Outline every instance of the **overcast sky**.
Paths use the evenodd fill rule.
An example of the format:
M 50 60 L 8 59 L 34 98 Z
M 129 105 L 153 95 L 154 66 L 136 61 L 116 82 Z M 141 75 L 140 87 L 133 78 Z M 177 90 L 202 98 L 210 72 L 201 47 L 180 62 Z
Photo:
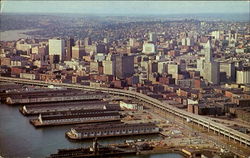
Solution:
M 109 1 L 65 1 L 61 0 L 57 1 L 11 1 L 1 0 L 1 12 L 4 13 L 10 12 L 27 13 L 31 12 L 34 13 L 76 13 L 99 14 L 163 14 L 196 13 L 249 13 L 249 9 L 250 1 L 188 1 L 177 1 L 179 2 L 171 1 Z

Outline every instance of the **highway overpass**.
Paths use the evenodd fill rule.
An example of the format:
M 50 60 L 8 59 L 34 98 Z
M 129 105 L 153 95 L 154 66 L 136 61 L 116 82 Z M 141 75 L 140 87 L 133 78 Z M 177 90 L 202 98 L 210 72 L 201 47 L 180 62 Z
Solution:
M 247 146 L 250 146 L 250 136 L 230 128 L 206 118 L 199 115 L 196 115 L 169 105 L 158 100 L 137 92 L 126 90 L 107 88 L 99 87 L 95 87 L 85 86 L 77 84 L 57 83 L 48 82 L 35 80 L 21 79 L 17 78 L 3 77 L 0 76 L 0 81 L 11 82 L 19 83 L 22 84 L 26 84 L 44 86 L 52 85 L 69 88 L 78 89 L 89 91 L 96 91 L 106 93 L 113 95 L 123 96 L 143 101 L 158 109 L 166 112 L 171 113 L 185 120 L 189 119 L 192 122 L 202 126 L 210 130 L 214 131 L 235 141 L 237 141 Z

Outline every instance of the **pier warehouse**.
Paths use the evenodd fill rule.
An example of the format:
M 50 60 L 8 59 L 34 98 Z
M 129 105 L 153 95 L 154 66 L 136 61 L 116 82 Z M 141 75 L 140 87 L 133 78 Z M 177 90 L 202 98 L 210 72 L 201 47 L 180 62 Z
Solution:
M 75 101 L 73 102 L 59 102 L 55 103 L 55 102 L 43 104 L 35 104 L 25 105 L 20 108 L 20 112 L 25 115 L 37 115 L 41 114 L 43 115 L 50 114 L 54 114 L 61 113 L 69 111 L 85 110 L 96 109 L 110 109 L 119 111 L 120 110 L 120 106 L 117 104 L 112 104 L 114 103 L 109 104 L 109 102 L 103 101 Z
M 17 96 L 7 97 L 6 99 L 6 103 L 9 104 L 23 104 L 40 103 L 57 102 L 73 101 L 90 100 L 101 100 L 106 97 L 106 95 L 102 93 L 83 92 L 82 92 L 80 93 L 65 93 L 61 94 L 61 93 L 56 96 L 52 96 L 48 95 L 48 96 L 27 97 Z
M 90 125 L 78 126 L 74 128 L 73 128 L 68 132 L 65 134 L 71 139 L 85 139 L 99 137 L 107 137 L 120 136 L 137 135 L 152 134 L 156 134 L 160 132 L 160 129 L 155 124 L 151 123 L 138 123 L 130 124 L 118 123 L 114 123 L 112 124 L 98 124 L 94 125 L 92 124 Z
M 31 119 L 30 122 L 32 124 L 36 127 L 61 125 L 76 124 L 82 123 L 101 122 L 119 121 L 121 120 L 120 115 L 118 111 L 106 110 L 99 110 L 91 109 L 93 110 L 76 111 L 72 111 L 64 113 L 55 114 L 51 115 L 44 115 L 46 116 L 39 115 L 38 119 Z

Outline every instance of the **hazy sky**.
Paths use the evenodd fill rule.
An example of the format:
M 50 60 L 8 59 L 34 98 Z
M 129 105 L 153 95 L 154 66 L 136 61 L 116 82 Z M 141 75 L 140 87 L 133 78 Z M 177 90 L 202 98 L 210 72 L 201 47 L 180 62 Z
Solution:
M 172 1 L 65 1 L 61 0 L 57 1 L 11 1 L 1 0 L 1 12 L 18 12 L 23 13 L 27 12 L 42 13 L 83 13 L 94 14 L 92 13 L 101 14 L 161 14 L 165 14 L 188 13 L 249 13 L 249 9 L 250 1 L 188 1 L 178 1 L 180 2 Z

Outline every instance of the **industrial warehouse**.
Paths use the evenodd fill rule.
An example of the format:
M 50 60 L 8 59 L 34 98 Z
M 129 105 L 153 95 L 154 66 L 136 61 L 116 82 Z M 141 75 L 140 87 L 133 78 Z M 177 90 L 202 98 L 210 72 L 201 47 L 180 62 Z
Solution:
M 53 114 L 62 112 L 73 111 L 81 110 L 102 109 L 113 109 L 120 110 L 120 106 L 117 104 L 112 104 L 106 101 L 100 101 L 97 100 L 93 101 L 83 101 L 65 102 L 50 103 L 42 104 L 33 104 L 25 105 L 20 108 L 20 112 L 24 115 L 29 115 L 48 114 Z
M 89 100 L 96 100 L 101 99 L 105 97 L 104 94 L 97 94 L 93 95 L 93 93 L 85 92 L 87 93 L 79 93 L 81 94 L 75 93 L 60 93 L 54 96 L 51 94 L 46 94 L 46 96 L 31 96 L 33 97 L 25 96 L 17 96 L 7 97 L 6 99 L 6 103 L 9 104 L 21 104 L 38 103 L 56 102 L 71 101 Z
M 72 111 L 65 113 L 56 114 L 52 115 L 47 115 L 43 116 L 40 114 L 38 118 L 39 119 L 31 119 L 30 122 L 36 127 L 47 126 L 58 125 L 77 124 L 82 123 L 101 122 L 119 121 L 121 120 L 119 112 L 115 111 L 103 110 L 85 110 L 83 111 Z
M 68 132 L 65 134 L 71 139 L 85 139 L 98 137 L 111 137 L 118 136 L 135 135 L 152 134 L 156 134 L 160 132 L 160 130 L 155 124 L 151 123 L 142 123 L 128 124 L 120 123 L 116 123 L 114 124 L 104 124 L 92 125 L 88 125 L 80 126 L 73 128 Z

